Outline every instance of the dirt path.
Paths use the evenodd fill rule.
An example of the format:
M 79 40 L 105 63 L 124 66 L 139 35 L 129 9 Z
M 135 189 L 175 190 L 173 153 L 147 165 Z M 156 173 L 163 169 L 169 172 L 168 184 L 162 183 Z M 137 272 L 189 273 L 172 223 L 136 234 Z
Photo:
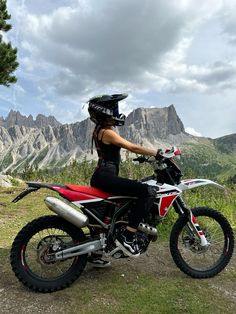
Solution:
M 96 270 L 88 266 L 82 275 L 70 288 L 51 294 L 44 294 L 34 293 L 23 287 L 16 279 L 10 268 L 9 264 L 4 266 L 0 264 L 0 313 L 19 313 L 73 313 L 73 303 L 76 296 L 75 291 L 79 294 L 82 288 L 87 290 L 85 291 L 93 290 L 96 284 L 101 282 L 104 278 L 112 280 L 113 276 L 119 274 L 127 282 L 131 281 L 135 278 L 142 274 L 164 280 L 172 277 L 177 278 L 185 284 L 190 283 L 189 278 L 177 269 L 170 256 L 168 248 L 162 245 L 158 247 L 158 255 L 154 244 L 149 248 L 149 253 L 137 259 L 131 259 L 113 260 L 112 267 L 105 269 Z M 219 275 L 213 278 L 204 281 L 220 297 L 228 298 L 230 313 L 233 313 L 236 306 L 236 256 L 234 255 L 227 269 Z M 102 303 L 110 302 L 112 306 L 112 299 L 107 300 L 105 297 L 96 298 L 96 294 L 90 304 L 92 308 L 97 302 Z M 194 280 L 200 285 L 203 281 L 199 280 Z

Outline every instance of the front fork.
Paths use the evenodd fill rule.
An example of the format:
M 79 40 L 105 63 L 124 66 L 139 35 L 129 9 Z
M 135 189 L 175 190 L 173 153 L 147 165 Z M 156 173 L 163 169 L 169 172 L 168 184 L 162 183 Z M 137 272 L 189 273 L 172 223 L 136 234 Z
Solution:
M 187 208 L 187 207 L 183 199 L 179 196 L 175 201 L 173 205 L 173 208 L 174 206 L 176 212 L 180 215 L 186 215 L 188 218 L 188 226 L 191 231 L 199 238 L 201 246 L 208 246 L 209 244 L 209 243 L 206 238 L 204 233 L 201 229 L 196 219 L 191 210 L 192 209 Z
M 199 225 L 195 217 L 190 209 L 189 210 L 189 216 L 188 214 L 189 220 L 188 225 L 191 230 L 199 237 L 201 244 L 201 246 L 205 246 L 209 245 L 209 243 L 206 238 L 204 233 L 199 226 Z

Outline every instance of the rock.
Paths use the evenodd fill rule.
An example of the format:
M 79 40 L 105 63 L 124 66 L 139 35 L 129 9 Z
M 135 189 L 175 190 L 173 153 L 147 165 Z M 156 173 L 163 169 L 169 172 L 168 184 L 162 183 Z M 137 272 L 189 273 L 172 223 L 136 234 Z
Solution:
M 40 128 L 45 127 L 49 125 L 53 127 L 62 125 L 61 124 L 61 123 L 57 121 L 55 117 L 51 116 L 47 117 L 41 114 L 37 115 L 36 119 L 34 120 L 31 114 L 27 117 L 23 115 L 18 111 L 11 110 L 6 118 L 0 117 L 0 126 L 2 126 L 6 128 L 7 129 L 13 127 L 17 125 L 19 126 L 23 126 L 33 128 Z
M 0 174 L 0 186 L 3 187 L 7 187 L 5 188 L 12 187 L 12 183 L 13 177 L 12 177 L 9 175 L 4 175 Z

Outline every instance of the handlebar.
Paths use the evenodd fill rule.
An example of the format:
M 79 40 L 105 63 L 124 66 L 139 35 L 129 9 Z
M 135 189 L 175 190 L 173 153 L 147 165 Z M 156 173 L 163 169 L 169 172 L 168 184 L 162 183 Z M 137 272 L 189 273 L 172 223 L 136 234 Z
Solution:
M 160 151 L 158 155 L 158 157 L 151 156 L 151 157 L 140 156 L 136 158 L 133 159 L 133 161 L 137 161 L 140 163 L 149 162 L 147 163 L 152 163 L 156 161 L 162 162 L 166 159 L 169 159 L 174 157 L 178 157 L 181 155 L 181 151 L 180 149 L 176 147 L 172 147 L 171 149 L 166 149 L 165 152 Z

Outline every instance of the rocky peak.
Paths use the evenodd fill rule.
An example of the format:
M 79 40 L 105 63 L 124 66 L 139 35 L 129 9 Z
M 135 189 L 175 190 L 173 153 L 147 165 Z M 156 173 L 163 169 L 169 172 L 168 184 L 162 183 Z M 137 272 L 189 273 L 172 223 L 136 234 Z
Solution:
M 41 128 L 45 127 L 49 125 L 53 127 L 59 126 L 62 124 L 61 123 L 57 121 L 55 117 L 51 116 L 47 117 L 41 114 L 39 114 L 36 118 L 36 120 L 34 120 L 32 115 L 27 116 L 29 117 L 23 115 L 18 111 L 11 110 L 6 118 L 0 117 L 0 126 L 2 126 L 8 129 L 16 125 L 21 126 L 23 126 L 33 128 Z
M 169 135 L 177 135 L 183 133 L 185 133 L 183 124 L 176 112 L 175 108 L 172 104 L 171 106 L 162 108 L 138 108 L 136 109 L 128 115 L 125 126 L 121 128 L 120 134 L 130 140 L 133 140 L 139 143 L 142 138 L 148 139 L 151 142 L 155 141 L 155 139 L 167 139 Z
M 0 126 L 4 126 L 4 121 L 3 117 L 0 117 Z
M 24 125 L 30 127 L 34 126 L 33 125 L 33 118 L 31 114 L 29 117 L 28 117 L 21 115 L 22 114 L 18 111 L 11 110 L 8 115 L 6 119 L 4 121 L 4 126 L 5 128 L 9 128 L 15 125 L 20 125 L 18 126 Z
M 51 127 L 55 127 L 60 125 L 62 124 L 58 122 L 54 116 L 49 116 L 47 117 L 41 114 L 38 114 L 36 118 L 35 123 L 36 124 L 38 128 L 42 128 L 48 125 L 53 126 Z
M 174 105 L 169 105 L 171 106 L 167 107 L 167 116 L 168 130 L 170 133 L 171 134 L 176 135 L 180 133 L 185 133 L 185 129 L 183 124 L 181 120 L 177 114 L 175 109 Z

